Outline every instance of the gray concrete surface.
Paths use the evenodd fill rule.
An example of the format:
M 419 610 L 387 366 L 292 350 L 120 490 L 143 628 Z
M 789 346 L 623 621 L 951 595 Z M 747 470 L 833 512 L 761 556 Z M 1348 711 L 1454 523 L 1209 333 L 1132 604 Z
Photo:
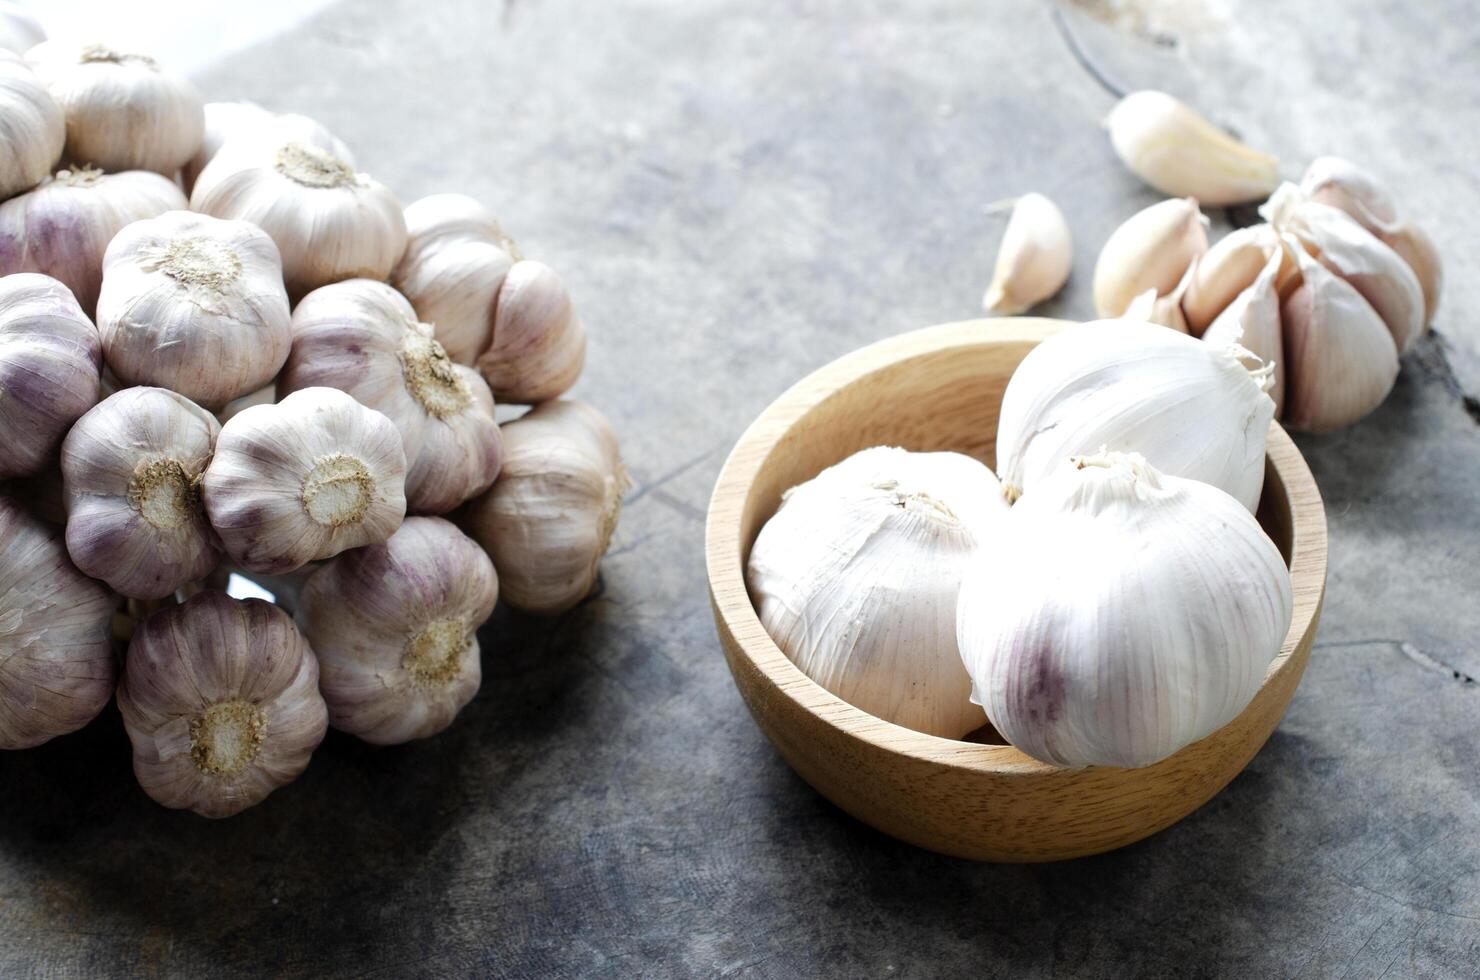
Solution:
M 709 623 L 701 549 L 706 498 L 726 450 L 750 418 L 799 375 L 854 347 L 901 330 L 971 315 L 987 278 L 998 229 L 985 204 L 1033 188 L 1059 199 L 1079 237 L 1074 278 L 1048 314 L 1086 316 L 1093 256 L 1113 226 L 1155 198 L 1118 167 L 1097 124 L 1111 101 L 1070 59 L 1043 5 L 779 0 L 396 2 L 338 5 L 198 75 L 209 97 L 251 99 L 320 117 L 406 199 L 455 188 L 484 198 L 525 246 L 567 275 L 592 331 L 591 367 L 578 392 L 614 417 L 636 481 L 598 597 L 553 624 L 500 612 L 484 633 L 484 689 L 453 730 L 427 743 L 380 751 L 332 734 L 303 778 L 248 814 L 217 824 L 157 808 L 135 786 L 117 713 L 43 749 L 0 757 L 0 975 L 342 976 L 1477 977 L 1480 967 L 1480 511 L 1480 433 L 1457 396 L 1480 380 L 1474 137 L 1480 94 L 1480 35 L 1465 3 L 1351 2 L 1135 5 L 1153 35 L 1070 16 L 1090 53 L 1123 85 L 1169 87 L 1288 160 L 1292 177 L 1313 154 L 1341 151 L 1388 175 L 1446 252 L 1451 274 L 1435 340 L 1406 362 L 1395 394 L 1370 420 L 1337 435 L 1300 440 L 1326 496 L 1332 535 L 1330 588 L 1318 646 L 1285 722 L 1243 776 L 1183 824 L 1117 854 L 1047 867 L 974 866 L 900 846 L 843 816 L 792 775 L 751 722 L 730 682 Z

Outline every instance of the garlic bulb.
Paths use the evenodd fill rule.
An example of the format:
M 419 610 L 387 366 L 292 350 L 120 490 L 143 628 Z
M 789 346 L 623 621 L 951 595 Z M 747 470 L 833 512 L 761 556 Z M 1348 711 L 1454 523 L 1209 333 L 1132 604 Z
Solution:
M 310 134 L 299 123 L 278 121 L 226 141 L 197 177 L 191 193 L 190 209 L 219 217 L 252 221 L 269 234 L 279 248 L 288 291 L 296 297 L 329 283 L 358 277 L 385 280 L 400 258 L 406 246 L 406 228 L 400 205 L 387 187 L 354 170 L 351 163 L 337 154 L 343 147 L 325 131 Z
M 1390 330 L 1355 288 L 1313 259 L 1294 240 L 1287 243 L 1299 263 L 1301 282 L 1281 303 L 1287 383 L 1284 421 L 1288 427 L 1322 433 L 1353 423 L 1377 408 L 1391 391 L 1399 369 L 1398 352 Z
M 1110 453 L 1064 461 L 1054 474 L 1016 505 L 1003 523 L 1001 541 L 970 564 L 960 593 L 957 635 L 976 698 L 1001 734 L 1020 750 L 1043 762 L 1066 767 L 1151 765 L 1217 730 L 1237 717 L 1257 692 L 1290 627 L 1293 613 L 1292 584 L 1280 553 L 1246 509 L 1214 486 L 1159 473 L 1136 454 Z
M 1028 493 L 1066 458 L 1102 450 L 1139 452 L 1164 473 L 1204 481 L 1227 491 L 1253 512 L 1260 497 L 1264 475 L 1266 438 L 1275 407 L 1265 391 L 1271 369 L 1266 366 L 1251 372 L 1240 360 L 1248 354 L 1240 348 L 1219 348 L 1157 326 L 1116 320 L 1078 325 L 1060 331 L 1035 347 L 1013 373 L 1002 398 L 996 447 L 998 472 L 1009 500 Z
M 46 39 L 45 31 L 39 22 L 24 5 L 12 2 L 0 2 L 0 49 L 20 54 L 28 50 Z
M 1181 305 L 1191 334 L 1199 337 L 1235 299 L 1255 282 L 1271 255 L 1280 252 L 1277 234 L 1266 224 L 1234 230 L 1216 242 L 1196 260 Z
M 1072 266 L 1072 237 L 1063 213 L 1048 197 L 1029 192 L 1016 200 L 999 247 L 992 280 L 983 299 L 985 313 L 1000 315 L 1016 315 L 1050 298 L 1059 291 L 1067 280 Z
M 1177 286 L 1194 260 L 1207 250 L 1206 222 L 1195 199 L 1166 200 L 1142 210 L 1125 221 L 1107 240 L 1096 263 L 1093 288 L 1095 305 L 1100 316 L 1106 318 L 1122 315 L 1135 297 L 1149 289 L 1155 289 L 1158 295 L 1168 294 Z
M 306 388 L 271 404 L 246 408 L 223 425 L 202 485 L 206 513 L 232 561 L 248 571 L 281 574 L 348 549 L 385 541 L 401 523 L 405 510 L 405 458 L 398 432 L 390 420 L 334 388 Z
M 16 502 L 0 496 L 0 749 L 27 749 L 84 726 L 102 710 L 112 695 L 115 670 L 111 634 L 114 600 L 106 588 L 77 571 L 67 559 L 59 531 L 24 512 Z
M 97 319 L 106 363 L 124 384 L 165 386 L 208 408 L 218 408 L 271 382 L 288 356 L 291 340 L 290 311 L 277 248 L 263 231 L 246 221 L 226 221 L 187 211 L 169 211 L 155 218 L 132 223 L 117 234 L 105 253 Z
M 620 514 L 621 499 L 629 483 L 610 424 L 596 409 L 575 400 L 544 402 L 519 419 L 504 426 L 504 464 L 498 479 L 490 490 L 470 503 L 464 517 L 465 530 L 487 550 L 498 572 L 502 595 L 510 605 L 528 612 L 551 615 L 564 612 L 585 598 L 595 583 L 601 557 L 605 554 Z
M 69 288 L 84 312 L 91 316 L 96 306 L 105 250 L 117 232 L 130 223 L 188 206 L 178 186 L 161 175 L 143 170 L 108 175 L 89 167 L 73 170 L 63 170 L 31 191 L 0 204 L 0 276 L 18 272 L 40 272 L 57 279 Z
M 322 287 L 302 299 L 292 316 L 293 348 L 279 380 L 280 393 L 316 386 L 337 387 L 389 418 L 400 431 L 408 464 L 406 495 L 411 511 L 442 514 L 487 489 L 497 476 L 502 458 L 502 442 L 489 389 L 472 369 L 452 363 L 427 324 L 419 323 L 409 302 L 391 287 L 377 281 L 358 279 Z
M 213 818 L 229 817 L 262 801 L 276 789 L 296 779 L 327 732 L 327 710 L 317 688 L 318 664 L 309 646 L 287 614 L 260 599 L 236 600 L 219 591 L 207 590 L 149 616 L 133 634 L 117 700 L 132 744 L 135 774 L 146 793 L 162 805 Z
M 1285 256 L 1284 249 L 1275 249 L 1254 281 L 1234 298 L 1208 327 L 1202 338 L 1205 343 L 1224 349 L 1237 345 L 1247 350 L 1272 368 L 1268 393 L 1275 406 L 1275 416 L 1279 417 L 1284 405 L 1285 371 L 1278 280 Z
M 348 149 L 323 126 L 310 118 L 295 114 L 276 114 L 252 102 L 207 102 L 204 107 L 204 138 L 196 154 L 182 167 L 181 176 L 187 195 L 192 190 L 199 174 L 228 140 L 276 129 L 282 135 L 326 148 L 337 157 L 353 167 L 354 160 Z
M 203 137 L 204 121 L 201 96 L 186 78 L 163 70 L 147 55 L 117 51 L 98 45 L 78 45 L 49 40 L 30 49 L 26 56 L 66 114 L 66 156 L 111 171 L 146 170 L 172 176 L 197 152 Z
M 760 622 L 783 652 L 810 678 L 845 701 L 884 720 L 943 738 L 958 738 L 987 723 L 982 710 L 970 701 L 970 684 L 955 637 L 957 595 L 970 560 L 983 549 L 993 548 L 1008 507 L 994 474 L 980 462 L 955 452 L 918 453 L 879 446 L 853 455 L 784 494 L 780 508 L 759 531 L 748 560 L 747 579 Z
M 477 358 L 477 369 L 498 398 L 518 404 L 536 404 L 559 397 L 576 383 L 584 367 L 586 344 L 585 328 L 575 311 L 565 285 L 551 268 L 537 261 L 521 260 L 512 265 L 499 291 L 491 345 Z
M 134 387 L 117 392 L 87 412 L 72 429 L 62 447 L 61 463 L 68 511 L 66 540 L 69 554 L 78 568 L 129 598 L 161 599 L 210 572 L 219 559 L 218 548 L 200 502 L 199 481 L 210 459 L 220 427 L 212 415 L 175 392 L 153 387 Z
M 499 583 L 487 554 L 452 524 L 440 518 L 411 517 L 383 544 L 368 546 L 339 555 L 314 573 L 303 590 L 297 620 L 321 663 L 320 689 L 328 706 L 331 725 L 375 744 L 398 744 L 442 732 L 477 692 L 482 675 L 476 630 L 494 611 Z
M 41 81 L 23 62 L 9 58 L 0 58 L 0 201 L 32 188 L 48 175 L 60 157 L 65 139 L 65 119 L 61 109 Z
M 1250 148 L 1215 127 L 1182 102 L 1160 91 L 1138 91 L 1124 97 L 1109 114 L 1107 125 L 1115 151 L 1128 168 L 1149 185 L 1163 193 L 1178 197 L 1194 197 L 1208 206 L 1223 206 L 1261 200 L 1279 184 L 1278 160 Z

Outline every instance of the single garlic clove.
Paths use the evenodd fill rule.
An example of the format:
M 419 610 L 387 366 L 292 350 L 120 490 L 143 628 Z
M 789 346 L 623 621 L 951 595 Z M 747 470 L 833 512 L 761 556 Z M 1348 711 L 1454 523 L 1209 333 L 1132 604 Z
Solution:
M 1059 291 L 1067 280 L 1072 266 L 1072 236 L 1062 211 L 1045 195 L 1029 192 L 1016 200 L 998 250 L 993 277 L 984 297 L 983 306 L 987 314 L 1009 316 L 1019 314 L 1050 298 Z
M 105 361 L 124 384 L 165 386 L 213 410 L 271 382 L 287 358 L 291 342 L 290 313 L 277 247 L 256 225 L 242 221 L 227 221 L 187 211 L 174 211 L 126 226 L 111 242 L 103 260 L 103 280 L 97 307 Z
M 328 706 L 330 725 L 375 744 L 397 744 L 434 735 L 446 728 L 479 690 L 481 674 L 477 629 L 491 615 L 498 596 L 498 581 L 493 565 L 481 547 L 444 519 L 412 516 L 385 543 L 356 549 L 332 559 L 312 575 L 303 591 L 297 618 L 321 665 L 320 689 Z
M 1190 330 L 1183 308 L 1183 299 L 1199 262 L 1196 258 L 1176 287 L 1165 295 L 1159 297 L 1154 289 L 1148 289 L 1135 298 L 1120 319 L 1134 322 L 1151 323 L 1170 328 L 1180 333 L 1189 334 Z
M 1148 289 L 1155 289 L 1158 295 L 1168 294 L 1177 286 L 1195 259 L 1207 250 L 1206 219 L 1201 213 L 1196 200 L 1189 198 L 1163 201 L 1144 209 L 1125 221 L 1107 240 L 1096 263 L 1093 289 L 1096 309 L 1102 318 L 1121 316 L 1135 297 Z
M 208 518 L 232 561 L 251 572 L 284 573 L 351 548 L 384 541 L 400 526 L 406 507 L 404 492 L 406 466 L 400 436 L 390 420 L 334 388 L 307 388 L 289 395 L 276 404 L 246 408 L 223 425 L 201 486 Z
M 1269 225 L 1264 224 L 1234 230 L 1213 244 L 1195 263 L 1191 279 L 1182 300 L 1182 306 L 1191 334 L 1199 337 L 1231 303 L 1256 280 L 1271 255 L 1279 251 L 1277 236 Z
M 1257 201 L 1267 196 L 1279 183 L 1278 161 L 1273 157 L 1252 149 L 1217 128 L 1180 101 L 1160 91 L 1138 91 L 1123 98 L 1111 112 L 1106 122 L 1115 151 L 1128 168 L 1151 187 L 1175 197 L 1194 197 L 1206 205 L 1215 207 Z
M 0 119 L 4 119 L 5 139 L 0 145 L 0 201 L 33 188 L 48 175 L 61 156 L 65 138 L 65 116 L 43 82 L 19 59 L 0 56 Z
M 1287 243 L 1299 263 L 1302 283 L 1282 300 L 1281 310 L 1287 378 L 1285 424 L 1291 428 L 1313 432 L 1326 432 L 1354 423 L 1379 406 L 1393 387 L 1399 368 L 1397 347 L 1387 326 L 1355 288 L 1310 257 L 1295 241 Z
M 219 561 L 219 550 L 201 504 L 199 482 L 211 457 L 220 426 L 211 414 L 175 392 L 153 387 L 134 387 L 115 393 L 83 415 L 68 435 L 62 447 L 61 462 L 67 505 L 67 548 L 72 559 L 81 571 L 104 581 L 123 596 L 140 599 L 163 599 L 192 581 L 206 576 Z
M 16 501 L 0 496 L 0 749 L 27 749 L 83 727 L 101 711 L 113 693 L 115 671 L 111 632 L 114 598 L 103 585 L 88 578 L 71 565 L 63 548 L 60 531 L 25 513 Z
M 810 678 L 845 701 L 886 721 L 943 738 L 959 738 L 987 723 L 982 709 L 970 701 L 970 684 L 955 636 L 956 600 L 968 562 L 984 549 L 993 548 L 1007 507 L 994 474 L 980 462 L 955 452 L 918 453 L 878 446 L 853 455 L 783 495 L 781 506 L 760 530 L 748 558 L 747 579 L 759 619 L 779 648 Z
M 276 114 L 252 102 L 207 102 L 204 107 L 204 138 L 195 155 L 181 169 L 181 179 L 187 194 L 191 192 L 200 173 L 227 140 L 243 136 L 250 136 L 262 130 L 277 127 L 286 135 L 323 147 L 353 167 L 354 160 L 348 149 L 323 126 L 310 118 L 295 114 Z
M 360 279 L 323 287 L 306 296 L 292 313 L 293 349 L 279 379 L 280 393 L 316 386 L 337 387 L 389 418 L 400 431 L 408 462 L 406 494 L 410 510 L 420 513 L 444 513 L 488 489 L 498 474 L 504 452 L 489 387 L 471 369 L 453 363 L 405 298 L 384 283 Z
M 1431 321 L 1437 308 L 1442 290 L 1443 280 L 1442 263 L 1437 249 L 1432 240 L 1422 228 L 1414 224 L 1403 222 L 1390 229 L 1380 230 L 1374 233 L 1404 260 L 1414 272 L 1420 284 L 1424 301 L 1424 324 Z
M 1009 501 L 1029 492 L 1067 457 L 1106 450 L 1139 452 L 1164 473 L 1205 481 L 1233 495 L 1251 511 L 1257 506 L 1263 482 L 1267 431 L 1275 409 L 1266 391 L 1268 368 L 1250 372 L 1236 352 L 1214 347 L 1160 326 L 1116 320 L 1078 325 L 1060 331 L 1031 350 L 1013 374 L 1003 395 L 996 443 L 997 469 Z
M 1324 155 L 1312 161 L 1302 178 L 1299 189 L 1308 199 L 1343 210 L 1372 232 L 1393 225 L 1398 221 L 1398 211 L 1395 202 L 1386 187 L 1370 172 L 1343 158 Z
M 610 424 L 595 408 L 575 400 L 542 403 L 524 416 L 504 426 L 504 463 L 498 479 L 489 491 L 470 502 L 462 518 L 464 529 L 486 549 L 495 564 L 503 596 L 512 607 L 549 616 L 568 610 L 585 598 L 595 583 L 599 566 L 619 519 L 622 496 L 630 484 Z
M 1233 721 L 1251 701 L 1285 638 L 1294 615 L 1291 577 L 1276 546 L 1239 502 L 1208 484 L 1161 474 L 1135 454 L 1109 453 L 1064 460 L 1052 476 L 1020 500 L 1003 522 L 1001 539 L 976 558 L 965 575 L 958 608 L 958 639 L 974 694 L 999 732 L 1021 751 L 1051 765 L 1140 767 L 1153 764 Z
M 1219 348 L 1241 347 L 1272 368 L 1268 393 L 1275 406 L 1275 417 L 1279 417 L 1284 405 L 1285 373 L 1278 283 L 1285 256 L 1284 249 L 1276 249 L 1267 259 L 1264 267 L 1254 281 L 1232 300 L 1201 336 L 1204 342 Z
M 498 399 L 519 404 L 535 404 L 557 398 L 576 383 L 584 367 L 586 348 L 586 333 L 563 282 L 550 267 L 536 261 L 520 260 L 510 268 L 499 290 L 492 338 L 487 349 L 478 357 L 476 366 Z
M 196 152 L 203 140 L 204 120 L 202 99 L 192 83 L 182 76 L 162 70 L 153 58 L 140 54 L 115 50 L 97 44 L 80 45 L 48 40 L 30 49 L 26 56 L 66 114 L 66 154 L 70 160 L 84 161 L 108 171 L 147 170 L 172 177 Z
M 317 687 L 320 670 L 311 649 L 286 612 L 258 599 L 236 600 L 216 590 L 206 590 L 148 616 L 132 637 L 117 699 L 131 743 L 135 773 L 146 794 L 168 808 L 187 809 L 209 818 L 226 818 L 257 804 L 302 773 L 327 730 L 327 712 Z

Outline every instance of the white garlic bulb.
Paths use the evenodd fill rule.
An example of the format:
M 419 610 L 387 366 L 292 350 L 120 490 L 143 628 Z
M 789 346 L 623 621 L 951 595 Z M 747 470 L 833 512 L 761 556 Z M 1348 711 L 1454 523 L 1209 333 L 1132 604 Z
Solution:
M 201 96 L 185 77 L 162 70 L 151 56 L 114 50 L 100 45 L 78 45 L 49 40 L 30 49 L 25 55 L 63 109 L 66 117 L 66 153 L 70 160 L 83 161 L 109 171 L 146 170 L 172 176 L 197 152 L 203 136 L 204 122 Z
M 6 435 L 0 450 L 0 478 L 35 475 L 55 459 L 56 452 L 71 425 L 98 401 L 101 360 L 98 333 L 66 286 L 44 275 L 22 273 L 0 277 L 0 431 Z
M 27 749 L 84 726 L 102 710 L 113 693 L 115 671 L 111 632 L 114 598 L 103 585 L 84 576 L 71 565 L 62 544 L 60 531 L 25 513 L 16 502 L 0 496 L 0 749 Z
M 296 619 L 320 661 L 320 684 L 332 726 L 375 744 L 397 744 L 433 735 L 445 729 L 479 690 L 481 671 L 477 629 L 492 613 L 498 596 L 498 580 L 491 562 L 482 548 L 445 519 L 411 516 L 385 543 L 356 549 L 332 559 L 313 574 L 303 590 Z
M 326 284 L 359 277 L 385 280 L 399 260 L 406 246 L 406 228 L 400 204 L 387 187 L 358 172 L 338 154 L 343 146 L 325 131 L 308 133 L 300 123 L 276 121 L 226 141 L 197 177 L 190 196 L 190 209 L 218 217 L 251 221 L 268 233 L 279 247 L 287 289 L 295 298 Z
M 549 266 L 534 260 L 519 260 L 511 267 L 500 289 L 495 314 L 495 323 L 491 343 L 477 358 L 477 369 L 498 398 L 518 404 L 536 404 L 559 397 L 574 385 L 585 366 L 586 332 L 562 280 Z
M 307 388 L 289 395 L 276 404 L 248 407 L 224 424 L 218 437 L 215 453 L 201 483 L 207 516 L 232 561 L 250 572 L 283 573 L 352 548 L 385 541 L 401 523 L 405 513 L 405 458 L 399 434 L 390 420 L 334 388 Z
M 1256 280 L 1271 255 L 1280 252 L 1277 235 L 1268 224 L 1235 229 L 1213 244 L 1195 262 L 1181 304 L 1191 335 L 1200 336 L 1229 305 Z
M 314 654 L 288 615 L 271 604 L 257 599 L 237 600 L 213 589 L 150 615 L 132 636 L 117 699 L 132 746 L 135 774 L 146 793 L 162 805 L 213 818 L 229 817 L 263 801 L 272 791 L 298 778 L 327 731 L 327 711 L 317 688 L 318 666 Z
M 300 302 L 292 314 L 292 350 L 278 383 L 280 393 L 316 386 L 341 388 L 365 405 L 386 415 L 400 430 L 407 460 L 406 496 L 410 510 L 421 513 L 443 513 L 486 490 L 497 476 L 502 459 L 502 439 L 494 415 L 494 402 L 487 386 L 472 369 L 453 363 L 432 335 L 432 326 L 418 322 L 410 304 L 389 285 L 371 280 L 357 279 L 316 289 Z
M 65 138 L 65 116 L 43 82 L 21 60 L 0 56 L 0 201 L 32 188 L 48 175 L 61 156 Z
M 102 284 L 97 305 L 97 320 L 106 363 L 123 384 L 165 386 L 210 409 L 271 383 L 287 357 L 291 342 L 290 311 L 277 247 L 261 229 L 246 221 L 227 221 L 187 211 L 171 211 L 127 226 L 115 236 L 104 255 Z
M 464 529 L 487 550 L 496 567 L 503 596 L 512 607 L 546 616 L 564 612 L 585 598 L 595 583 L 600 561 L 606 551 L 620 515 L 622 496 L 629 483 L 610 424 L 596 409 L 575 400 L 562 400 L 543 403 L 522 417 L 504 426 L 504 465 L 493 488 L 471 502 L 463 515 Z
M 967 570 L 958 605 L 958 639 L 976 698 L 1001 734 L 1021 751 L 1043 762 L 1066 767 L 1151 765 L 1230 723 L 1251 701 L 1284 640 L 1293 616 L 1292 584 L 1281 555 L 1251 515 L 1227 494 L 1201 482 L 1161 474 L 1136 454 L 1109 453 L 1069 460 L 1014 507 L 1002 525 L 1002 539 Z
M 1279 184 L 1278 160 L 1250 148 L 1214 126 L 1183 103 L 1163 91 L 1138 91 L 1124 97 L 1113 109 L 1106 122 L 1115 151 L 1129 169 L 1152 187 L 1170 196 L 1193 197 L 1210 206 L 1223 206 L 1261 200 Z
M 1146 208 L 1126 220 L 1107 240 L 1096 263 L 1093 286 L 1095 305 L 1099 315 L 1106 318 L 1122 315 L 1135 297 L 1152 288 L 1160 296 L 1171 292 L 1180 282 L 1193 262 L 1207 250 L 1206 222 L 1195 199 L 1187 198 L 1166 200 Z
M 1275 406 L 1275 416 L 1279 417 L 1283 408 L 1285 387 L 1285 369 L 1278 283 L 1285 256 L 1284 250 L 1277 248 L 1267 259 L 1264 267 L 1252 282 L 1229 303 L 1206 330 L 1202 338 L 1205 343 L 1224 349 L 1237 345 L 1243 347 L 1272 368 L 1268 393 Z
M 323 126 L 310 118 L 294 114 L 276 114 L 252 102 L 207 102 L 204 107 L 204 138 L 195 155 L 181 169 L 181 179 L 188 195 L 191 191 L 200 173 L 227 141 L 276 128 L 281 135 L 324 147 L 345 163 L 353 166 L 353 158 L 348 149 Z
M 1275 408 L 1265 389 L 1271 369 L 1264 365 L 1252 371 L 1241 362 L 1248 353 L 1238 348 L 1218 348 L 1156 325 L 1114 320 L 1077 325 L 1057 332 L 1032 350 L 1013 373 L 1002 400 L 996 446 L 998 475 L 1010 500 L 1030 492 L 1066 458 L 1102 450 L 1140 453 L 1162 472 L 1210 483 L 1231 494 L 1253 512 L 1258 502 L 1264 478 L 1266 439 Z
M 985 312 L 996 315 L 1016 315 L 1050 298 L 1062 288 L 1071 271 L 1073 254 L 1072 237 L 1064 215 L 1055 203 L 1042 194 L 1028 193 L 1016 199 L 998 250 L 993 278 L 982 301 Z
M 950 452 L 920 453 L 878 446 L 853 455 L 783 495 L 781 506 L 759 531 L 748 560 L 747 580 L 760 622 L 778 646 L 809 678 L 852 705 L 892 723 L 944 738 L 959 738 L 987 723 L 981 708 L 970 701 L 971 687 L 956 640 L 956 601 L 968 562 L 983 549 L 993 548 L 1007 505 L 992 470 L 970 457 Z
M 219 560 L 218 547 L 200 502 L 199 481 L 211 457 L 220 426 L 211 414 L 175 392 L 153 387 L 134 387 L 111 395 L 80 418 L 63 443 L 61 461 L 68 515 L 66 540 L 69 554 L 78 568 L 131 599 L 161 599 L 210 572 Z
M 28 50 L 46 39 L 45 31 L 40 23 L 29 11 L 25 5 L 6 0 L 0 3 L 0 49 L 20 54 Z
M 0 276 L 20 272 L 39 272 L 57 279 L 69 288 L 84 312 L 91 317 L 95 309 L 102 276 L 103 257 L 110 241 L 125 225 L 173 210 L 183 210 L 188 206 L 177 184 L 154 172 L 141 171 L 107 174 L 89 167 L 60 171 L 34 189 L 0 204 Z

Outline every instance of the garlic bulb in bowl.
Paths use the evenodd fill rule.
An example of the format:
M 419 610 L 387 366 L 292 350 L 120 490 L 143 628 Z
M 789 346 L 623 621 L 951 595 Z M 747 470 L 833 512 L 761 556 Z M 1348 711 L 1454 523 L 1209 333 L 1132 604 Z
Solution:
M 321 664 L 320 689 L 328 706 L 331 725 L 375 744 L 397 744 L 433 735 L 445 729 L 477 692 L 482 678 L 476 629 L 491 615 L 498 596 L 498 579 L 487 553 L 448 521 L 431 517 L 411 517 L 384 543 L 355 549 L 330 560 L 311 575 L 299 599 L 297 621 Z
M 291 342 L 290 311 L 277 248 L 263 231 L 249 222 L 223 220 L 187 211 L 171 211 L 127 226 L 114 237 L 103 258 L 103 279 L 97 306 L 97 319 L 106 364 L 124 384 L 165 386 L 208 408 L 216 409 L 271 382 L 287 358 Z
M 1001 734 L 1020 750 L 1044 762 L 1065 767 L 1150 765 L 1223 727 L 1247 706 L 1279 651 L 1293 619 L 1291 573 L 1274 544 L 1240 502 L 1206 483 L 1160 474 L 1136 454 L 1109 453 L 1069 460 L 1012 508 L 993 549 L 971 564 L 960 591 L 957 634 L 976 698 Z
M 781 650 L 809 677 L 840 698 L 887 721 L 941 737 L 958 738 L 987 723 L 982 709 L 970 701 L 970 684 L 956 640 L 956 602 L 966 568 L 978 551 L 995 543 L 998 526 L 1009 510 L 993 473 L 979 461 L 955 452 L 918 453 L 878 446 L 853 455 L 784 494 L 780 508 L 763 526 L 750 551 L 746 578 L 761 623 Z
M 39 78 L 24 63 L 0 53 L 0 130 L 5 136 L 0 142 L 0 201 L 35 187 L 48 174 L 61 156 L 65 136 L 65 120 L 62 111 Z

